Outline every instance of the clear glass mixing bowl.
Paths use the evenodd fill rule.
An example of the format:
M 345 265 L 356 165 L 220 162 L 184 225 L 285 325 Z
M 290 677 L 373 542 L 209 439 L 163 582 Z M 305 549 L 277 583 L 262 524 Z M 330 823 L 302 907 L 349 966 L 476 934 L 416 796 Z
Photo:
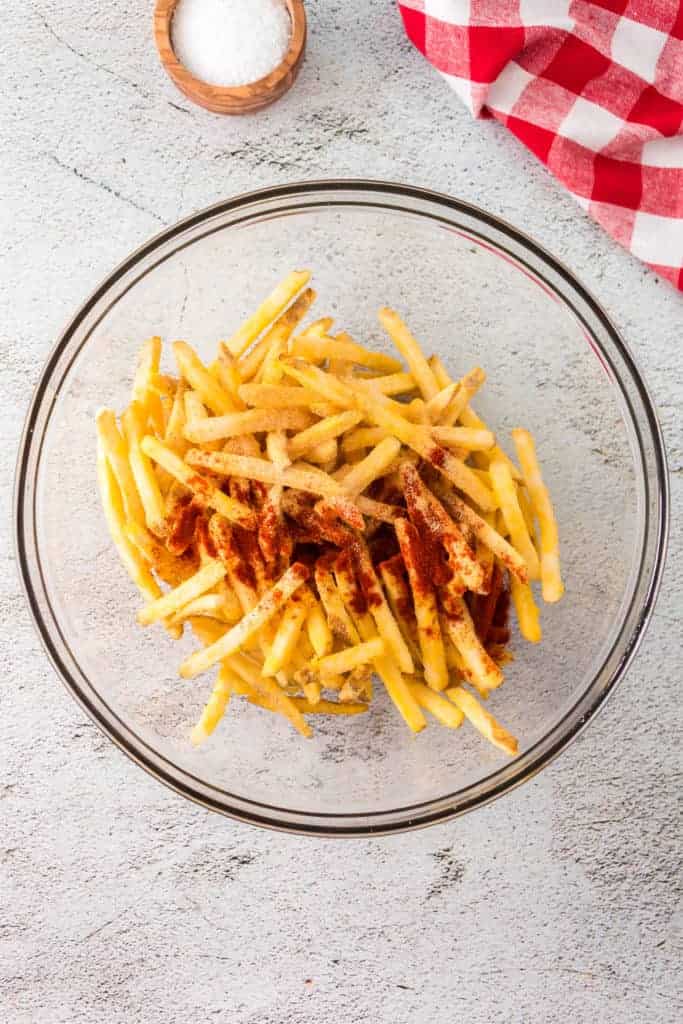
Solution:
M 16 500 L 18 558 L 33 616 L 49 656 L 68 688 L 103 731 L 146 770 L 186 797 L 241 820 L 301 833 L 366 835 L 414 828 L 462 813 L 504 793 L 542 768 L 581 730 L 624 674 L 651 614 L 663 566 L 668 509 L 665 455 L 655 412 L 632 357 L 599 305 L 559 262 L 518 231 L 467 203 L 409 187 L 361 181 L 333 181 L 272 188 L 221 203 L 158 235 L 118 267 L 75 315 L 46 364 L 29 414 L 18 466 Z M 149 334 L 188 339 L 207 357 L 290 268 L 311 267 L 320 310 L 333 315 L 354 335 L 382 349 L 388 346 L 376 322 L 376 310 L 385 303 L 398 308 L 429 351 L 436 352 L 456 376 L 481 363 L 490 378 L 477 406 L 505 442 L 510 427 L 523 424 L 534 431 L 559 518 L 567 593 L 562 603 L 543 607 L 544 642 L 536 647 L 513 637 L 516 656 L 503 687 L 490 698 L 493 713 L 520 738 L 520 756 L 510 761 L 468 727 L 454 732 L 436 726 L 413 738 L 382 694 L 368 714 L 351 719 L 315 719 L 315 738 L 305 742 L 282 720 L 236 701 L 207 746 L 193 750 L 188 736 L 209 692 L 210 680 L 180 681 L 176 669 L 193 640 L 174 643 L 158 630 L 141 630 L 134 621 L 140 598 L 118 561 L 101 514 L 96 483 L 94 415 L 103 403 L 119 409 L 127 402 L 137 347 Z

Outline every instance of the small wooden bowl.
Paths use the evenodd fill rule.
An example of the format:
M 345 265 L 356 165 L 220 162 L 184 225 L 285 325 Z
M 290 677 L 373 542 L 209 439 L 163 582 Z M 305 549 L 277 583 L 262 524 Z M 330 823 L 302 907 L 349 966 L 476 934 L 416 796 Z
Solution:
M 195 103 L 215 113 L 235 115 L 249 113 L 261 109 L 281 97 L 294 83 L 305 51 L 306 35 L 306 17 L 303 0 L 285 0 L 292 23 L 292 32 L 288 50 L 282 62 L 267 76 L 246 85 L 231 87 L 214 86 L 195 78 L 181 63 L 173 50 L 171 29 L 174 12 L 179 0 L 157 0 L 154 15 L 154 36 L 162 64 L 179 90 Z

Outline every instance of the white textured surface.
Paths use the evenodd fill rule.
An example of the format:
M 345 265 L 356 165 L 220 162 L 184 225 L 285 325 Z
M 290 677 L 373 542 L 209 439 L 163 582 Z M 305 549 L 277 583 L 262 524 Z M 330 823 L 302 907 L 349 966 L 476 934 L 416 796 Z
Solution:
M 0 1017 L 15 1024 L 169 1024 L 218 1020 L 238 1024 L 426 1020 L 429 1024 L 582 1021 L 667 1024 L 681 1018 L 681 997 L 675 971 L 681 952 L 676 816 L 680 787 L 680 704 L 682 580 L 680 514 L 658 609 L 636 664 L 601 715 L 577 743 L 537 779 L 478 814 L 417 834 L 366 842 L 313 842 L 240 827 L 180 801 L 113 749 L 62 690 L 39 648 L 15 577 L 8 515 L 14 458 L 24 412 L 45 356 L 68 316 L 113 265 L 160 227 L 221 197 L 260 185 L 312 177 L 361 174 L 411 182 L 455 193 L 511 220 L 559 255 L 598 296 L 633 348 L 657 401 L 669 447 L 674 509 L 683 501 L 681 421 L 683 302 L 675 292 L 612 244 L 554 184 L 546 172 L 494 123 L 473 123 L 440 79 L 408 45 L 391 2 L 309 0 L 309 51 L 298 84 L 276 107 L 244 120 L 219 119 L 190 107 L 158 68 L 151 40 L 151 3 L 40 0 L 8 7 L 0 48 L 5 86 L 2 121 L 1 379 L 0 548 L 0 711 L 3 724 L 0 766 Z

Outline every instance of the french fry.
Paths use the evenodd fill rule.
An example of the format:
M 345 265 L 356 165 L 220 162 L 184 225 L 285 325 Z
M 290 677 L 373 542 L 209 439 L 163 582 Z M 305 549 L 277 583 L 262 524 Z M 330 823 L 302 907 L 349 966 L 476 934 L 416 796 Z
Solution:
M 298 387 L 286 385 L 272 385 L 252 382 L 241 385 L 239 389 L 239 396 L 247 405 L 263 409 L 278 409 L 289 410 L 295 408 L 307 408 L 316 407 L 320 401 L 320 396 L 317 391 L 304 387 Z M 339 411 L 336 405 L 334 410 Z
M 438 419 L 438 423 L 443 426 L 453 426 L 462 415 L 468 407 L 469 403 L 486 380 L 486 375 L 480 367 L 476 367 L 461 378 L 454 393 Z M 465 424 L 473 428 L 473 424 Z M 482 424 L 478 429 L 484 429 Z
M 426 721 L 407 683 L 392 657 L 387 654 L 373 661 L 374 668 L 384 685 L 391 699 L 411 731 L 417 733 L 426 726 Z M 373 620 L 366 610 L 367 602 L 355 579 L 348 554 L 339 557 L 334 564 L 334 575 L 345 605 L 353 619 L 362 641 L 368 641 L 378 635 Z
M 355 342 L 346 334 L 342 333 L 337 338 L 333 338 L 325 336 L 321 338 L 311 338 L 305 334 L 294 339 L 291 349 L 291 355 L 302 357 L 313 363 L 320 363 L 326 359 L 341 360 L 378 370 L 386 374 L 398 373 L 403 369 L 400 361 L 381 353 L 371 352 Z
M 445 691 L 447 695 L 477 730 L 492 743 L 511 756 L 515 756 L 518 752 L 518 742 L 492 715 L 481 706 L 474 696 L 461 687 L 452 687 Z
M 528 532 L 526 524 L 517 497 L 517 490 L 507 464 L 501 460 L 494 459 L 490 462 L 489 473 L 496 498 L 502 512 L 507 531 L 514 546 L 524 559 L 530 580 L 538 579 L 540 575 L 540 566 L 537 553 Z
M 221 561 L 215 560 L 201 567 L 196 574 L 175 588 L 150 603 L 137 614 L 139 625 L 149 625 L 175 613 L 184 606 L 211 589 L 224 578 L 226 571 Z
M 307 452 L 307 461 L 316 465 L 325 466 L 329 464 L 336 464 L 338 452 L 338 448 L 336 439 L 332 438 L 321 442 Z
M 184 436 L 184 430 L 186 421 L 185 408 L 185 395 L 187 388 L 184 381 L 180 381 L 176 390 L 164 437 L 164 443 L 178 455 L 182 457 L 187 449 L 188 444 Z
M 173 352 L 181 374 L 192 389 L 198 393 L 202 401 L 214 414 L 220 416 L 235 410 L 234 403 L 229 393 L 218 382 L 204 365 L 190 345 L 182 341 L 176 341 L 173 345 Z
M 134 400 L 122 416 L 122 424 L 128 448 L 129 463 L 135 485 L 142 504 L 146 524 L 151 531 L 158 536 L 163 536 L 165 531 L 165 504 L 157 477 L 150 461 L 140 447 L 146 424 L 146 418 L 143 407 Z
M 498 445 L 495 445 L 486 452 L 476 457 L 485 469 L 491 460 L 503 461 L 507 466 L 514 480 L 521 480 L 521 475 L 519 471 L 512 461 L 507 455 Z M 463 409 L 458 418 L 463 426 L 473 429 L 484 430 L 489 430 L 486 424 L 468 405 Z
M 533 643 L 538 643 L 543 638 L 539 619 L 539 611 L 534 599 L 531 587 L 527 584 L 522 583 L 514 577 L 511 577 L 511 594 L 521 633 L 524 638 Z
M 363 382 L 363 384 L 382 394 L 389 396 L 404 394 L 408 394 L 417 388 L 416 382 L 412 374 L 403 372 L 397 372 L 375 377 Z
M 471 674 L 471 678 L 476 681 L 477 687 L 484 691 L 489 691 L 500 686 L 503 681 L 503 674 L 482 645 L 476 633 L 468 608 L 462 597 L 456 596 L 444 602 L 444 621 L 449 635 L 455 647 L 461 656 L 464 664 Z
M 310 280 L 311 274 L 307 271 L 293 271 L 284 278 L 258 308 L 225 343 L 232 354 L 237 357 L 241 356 L 263 330 L 269 326 L 283 311 L 297 294 Z
M 491 431 L 462 427 L 434 426 L 431 430 L 432 437 L 439 443 L 472 451 L 486 451 L 495 446 L 495 437 Z
M 236 411 L 244 410 L 244 404 L 237 393 L 242 380 L 237 361 L 224 344 L 220 343 L 218 349 L 218 358 L 209 366 L 210 371 L 230 398 Z
M 457 523 L 453 521 L 443 506 L 423 482 L 415 466 L 406 461 L 401 468 L 401 478 L 410 517 L 420 531 L 431 534 L 435 541 L 442 544 L 448 556 L 453 570 L 467 588 L 475 592 L 481 592 L 484 584 L 483 571 L 474 553 L 467 543 Z
M 233 413 L 196 420 L 187 423 L 184 433 L 186 439 L 196 444 L 201 444 L 240 435 L 270 431 L 293 430 L 301 431 L 311 426 L 314 421 L 312 416 L 304 410 L 299 409 L 287 410 L 266 410 L 252 409 L 247 411 Z
M 405 519 L 398 519 L 395 524 L 397 536 L 412 591 L 417 624 L 418 638 L 421 650 L 425 679 L 429 687 L 439 691 L 445 689 L 448 684 L 448 671 L 443 640 L 441 634 L 437 602 L 433 587 L 426 570 L 426 561 L 418 533 L 413 524 Z
M 320 658 L 329 654 L 333 646 L 333 637 L 332 632 L 321 607 L 317 600 L 312 599 L 306 620 L 306 628 L 308 637 L 316 657 Z
M 347 611 L 328 564 L 325 559 L 319 559 L 316 564 L 314 576 L 316 585 L 326 616 L 328 625 L 333 636 L 347 645 L 357 645 L 360 639 L 357 629 Z
M 232 690 L 231 683 L 232 674 L 227 667 L 222 666 L 219 672 L 210 697 L 197 724 L 191 732 L 191 741 L 194 746 L 199 746 L 211 735 L 222 718 L 230 700 Z
M 238 372 L 243 382 L 251 381 L 258 373 L 268 351 L 274 346 L 279 347 L 279 343 L 282 339 L 288 344 L 294 331 L 316 298 L 316 294 L 313 289 L 307 287 L 296 299 L 275 321 L 265 334 L 260 338 L 249 352 L 245 352 L 237 361 Z M 223 342 L 220 349 L 231 352 Z M 313 330 L 314 324 L 308 329 Z
M 273 676 L 286 667 L 291 658 L 310 608 L 310 603 L 306 598 L 306 592 L 303 588 L 294 594 L 284 609 L 271 646 L 263 666 L 262 675 L 267 676 Z
M 338 703 L 327 700 L 320 699 L 314 704 L 304 699 L 295 697 L 291 699 L 296 708 L 303 714 L 309 714 L 346 715 L 351 716 L 365 713 L 368 709 L 368 705 L 363 703 Z
M 161 400 L 153 388 L 153 381 L 158 374 L 162 348 L 161 337 L 155 336 L 147 340 L 140 349 L 132 391 L 132 399 L 142 406 L 154 430 L 162 437 L 165 425 Z
M 512 436 L 520 463 L 525 483 L 538 519 L 541 539 L 541 552 L 540 569 L 543 597 L 546 602 L 557 602 L 565 591 L 560 570 L 558 529 L 554 511 L 547 488 L 543 481 L 537 458 L 533 436 L 527 431 L 519 428 L 512 431 Z
M 196 652 L 184 661 L 180 668 L 181 678 L 192 678 L 205 671 L 213 665 L 238 651 L 246 642 L 252 636 L 280 610 L 293 594 L 308 579 L 309 571 L 302 563 L 294 563 L 273 587 L 262 596 L 257 604 L 243 619 L 229 630 L 219 641 L 207 648 Z
M 354 410 L 339 413 L 321 420 L 305 429 L 300 429 L 298 433 L 289 439 L 287 446 L 287 452 L 290 459 L 294 460 L 303 456 L 312 448 L 324 441 L 335 439 L 357 425 L 362 420 L 362 413 Z
M 296 464 L 281 470 L 267 460 L 233 455 L 225 452 L 208 453 L 192 449 L 188 452 L 187 459 L 190 466 L 208 469 L 219 474 L 260 481 L 269 484 L 277 483 L 324 496 L 336 497 L 343 494 L 341 486 L 327 474 L 314 467 Z
M 103 509 L 111 537 L 118 551 L 125 568 L 145 599 L 152 602 L 160 596 L 161 590 L 151 573 L 145 561 L 136 548 L 129 540 L 125 532 L 126 517 L 121 494 L 102 442 L 98 440 L 97 463 L 98 481 Z
M 433 354 L 427 360 L 429 366 L 433 373 L 437 383 L 438 387 L 442 390 L 454 383 L 450 375 L 446 369 L 442 361 L 437 355 Z
M 160 465 L 176 479 L 196 495 L 203 502 L 230 520 L 247 528 L 253 528 L 256 524 L 256 518 L 252 510 L 224 493 L 207 478 L 201 476 L 174 453 L 151 435 L 147 435 L 141 442 L 142 451 Z
M 135 482 L 129 459 L 128 447 L 119 429 L 114 412 L 108 409 L 100 409 L 96 417 L 96 424 L 99 443 L 105 453 L 115 477 L 123 502 L 126 518 L 145 525 L 145 512 Z
M 345 455 L 360 451 L 367 448 L 373 448 L 388 436 L 386 431 L 379 427 L 360 427 L 349 432 L 342 442 L 342 449 Z
M 425 400 L 429 401 L 438 393 L 439 389 L 434 373 L 424 356 L 419 345 L 406 326 L 396 312 L 386 307 L 379 311 L 378 317 L 381 323 L 404 358 Z
M 418 682 L 409 683 L 410 689 L 418 704 L 433 715 L 440 723 L 449 728 L 459 728 L 464 720 L 464 713 L 447 700 L 435 693 L 433 689 L 428 686 Z
M 390 607 L 415 662 L 421 663 L 422 657 L 419 642 L 417 623 L 411 591 L 405 576 L 405 568 L 402 556 L 399 554 L 383 561 L 378 566 L 381 579 Z
M 355 464 L 343 481 L 343 490 L 349 497 L 354 498 L 369 487 L 372 482 L 381 475 L 394 460 L 401 449 L 401 442 L 394 437 L 388 437 L 383 440 L 361 461 Z
M 321 338 L 328 335 L 334 323 L 334 319 L 330 317 L 322 317 L 306 327 L 301 331 L 301 335 L 310 338 Z
M 318 659 L 314 664 L 315 668 L 320 672 L 321 676 L 330 675 L 339 675 L 350 671 L 357 667 L 382 657 L 385 653 L 385 642 L 379 636 L 368 641 Z
M 528 582 L 528 573 L 526 563 L 522 556 L 504 539 L 498 531 L 468 505 L 453 493 L 448 493 L 437 485 L 435 489 L 451 515 L 454 522 L 469 527 L 478 539 L 491 550 L 507 569 L 522 582 Z
M 361 538 L 357 537 L 352 546 L 352 556 L 357 577 L 370 614 L 375 621 L 379 633 L 387 643 L 387 649 L 403 673 L 411 674 L 415 671 L 411 654 L 390 609 L 372 563 L 367 546 Z

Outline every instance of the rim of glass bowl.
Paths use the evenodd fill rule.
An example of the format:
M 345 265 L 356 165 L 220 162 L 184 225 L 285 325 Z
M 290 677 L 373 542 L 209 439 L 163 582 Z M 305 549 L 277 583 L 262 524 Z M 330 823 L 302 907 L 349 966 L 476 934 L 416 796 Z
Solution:
M 521 231 L 471 204 L 434 191 L 382 181 L 351 179 L 304 182 L 261 189 L 212 205 L 154 236 L 119 265 L 82 305 L 60 337 L 49 356 L 31 402 L 20 447 L 15 482 L 15 545 L 21 578 L 34 623 L 47 654 L 66 687 L 91 718 L 116 745 L 153 776 L 192 801 L 241 821 L 288 832 L 326 836 L 367 836 L 411 830 L 449 819 L 490 801 L 528 780 L 549 763 L 582 731 L 623 676 L 637 650 L 654 608 L 665 561 L 669 517 L 666 454 L 654 406 L 630 351 L 599 304 L 564 265 Z M 598 672 L 572 707 L 541 739 L 511 763 L 457 792 L 427 802 L 378 812 L 315 813 L 257 803 L 224 791 L 185 772 L 152 748 L 112 711 L 82 673 L 61 632 L 43 580 L 35 526 L 36 484 L 43 442 L 52 411 L 72 362 L 110 308 L 143 276 L 174 253 L 204 236 L 269 213 L 279 214 L 318 206 L 374 207 L 421 216 L 444 225 L 509 259 L 575 316 L 618 392 L 628 421 L 642 507 L 642 544 L 637 572 L 632 571 L 616 634 Z M 110 301 L 109 290 L 137 268 L 137 275 Z M 73 338 L 82 327 L 85 332 L 80 340 Z

